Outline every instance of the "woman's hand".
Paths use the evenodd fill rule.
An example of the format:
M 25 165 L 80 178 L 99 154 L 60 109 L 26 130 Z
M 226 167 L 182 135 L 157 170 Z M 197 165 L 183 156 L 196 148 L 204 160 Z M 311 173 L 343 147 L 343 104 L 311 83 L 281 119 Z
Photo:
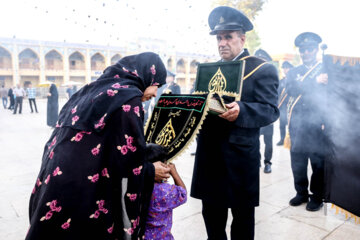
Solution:
M 162 182 L 167 180 L 170 176 L 170 167 L 163 163 L 159 161 L 158 161 L 154 163 L 153 164 L 155 168 L 155 181 L 158 182 Z

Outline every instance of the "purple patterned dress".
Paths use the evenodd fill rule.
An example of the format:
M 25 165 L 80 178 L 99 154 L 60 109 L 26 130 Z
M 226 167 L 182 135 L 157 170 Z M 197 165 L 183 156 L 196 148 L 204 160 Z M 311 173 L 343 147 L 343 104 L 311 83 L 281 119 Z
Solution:
M 182 187 L 174 185 L 167 183 L 155 183 L 154 188 L 151 199 L 148 216 L 146 224 L 145 239 L 150 240 L 160 239 L 163 240 L 170 240 L 174 239 L 171 233 L 172 221 L 172 210 L 177 207 L 185 203 L 187 199 L 187 195 L 186 190 Z

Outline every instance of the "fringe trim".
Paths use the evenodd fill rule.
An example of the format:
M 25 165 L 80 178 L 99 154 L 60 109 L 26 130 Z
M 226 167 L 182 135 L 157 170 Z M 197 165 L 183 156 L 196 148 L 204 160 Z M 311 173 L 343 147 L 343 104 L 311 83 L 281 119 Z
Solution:
M 286 134 L 284 140 L 284 146 L 283 144 L 284 148 L 285 148 L 290 150 L 291 148 L 291 141 L 289 131 L 287 127 L 286 132 Z
M 328 55 L 332 57 L 333 64 L 337 64 L 335 63 L 340 62 L 340 66 L 341 64 L 342 66 L 346 63 L 347 63 L 351 66 L 355 66 L 356 64 L 360 64 L 360 58 L 350 57 L 338 56 L 332 55 Z
M 291 148 L 291 139 L 290 135 L 289 128 L 290 125 L 292 112 L 294 107 L 297 103 L 301 97 L 303 95 L 299 95 L 294 102 L 291 107 L 289 112 L 288 119 L 288 125 L 286 135 L 284 141 L 284 148 L 289 149 Z
M 286 98 L 287 98 L 288 94 L 285 94 L 280 102 L 278 106 L 278 108 L 280 108 Z
M 332 203 L 331 205 L 331 209 L 335 209 L 335 213 L 336 215 L 340 213 L 344 215 L 345 215 L 346 220 L 351 219 L 353 218 L 355 223 L 358 224 L 360 224 L 360 217 L 353 214 L 339 207 Z

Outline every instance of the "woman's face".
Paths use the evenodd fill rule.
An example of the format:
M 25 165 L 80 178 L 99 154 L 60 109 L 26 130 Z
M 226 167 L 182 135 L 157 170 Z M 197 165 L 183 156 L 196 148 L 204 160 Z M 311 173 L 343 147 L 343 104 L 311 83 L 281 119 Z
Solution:
M 143 102 L 150 100 L 152 97 L 156 97 L 158 86 L 150 86 L 146 88 L 142 97 L 141 100 Z

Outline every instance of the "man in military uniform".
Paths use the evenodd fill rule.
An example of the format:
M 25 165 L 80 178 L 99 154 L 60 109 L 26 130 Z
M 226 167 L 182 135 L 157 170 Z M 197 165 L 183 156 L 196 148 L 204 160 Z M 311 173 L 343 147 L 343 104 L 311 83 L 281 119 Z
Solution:
M 284 144 L 285 134 L 286 134 L 287 116 L 287 104 L 289 100 L 289 98 L 286 89 L 286 77 L 288 74 L 289 70 L 293 68 L 293 65 L 287 61 L 284 61 L 281 66 L 284 76 L 280 81 L 278 91 L 279 99 L 278 106 L 280 113 L 280 125 L 279 123 L 280 131 L 280 140 L 277 144 L 277 146 L 280 146 Z
M 326 152 L 325 123 L 325 115 L 327 74 L 323 73 L 322 63 L 317 61 L 317 55 L 319 48 L 319 44 L 322 40 L 319 35 L 309 32 L 305 32 L 297 36 L 295 40 L 295 46 L 298 47 L 303 64 L 289 71 L 287 81 L 287 92 L 293 99 L 289 113 L 289 127 L 291 142 L 291 164 L 294 180 L 295 189 L 297 193 L 295 197 L 290 200 L 289 204 L 292 206 L 297 206 L 307 202 L 306 209 L 309 211 L 317 211 L 323 206 L 324 182 L 324 160 Z M 307 172 L 309 158 L 312 169 L 312 173 L 310 185 L 310 190 L 312 194 L 309 201 L 308 181 Z
M 175 82 L 175 76 L 177 76 L 173 73 L 167 70 L 167 74 L 166 83 L 167 87 L 165 91 L 170 90 L 172 94 L 181 94 L 181 90 L 179 85 L 176 83 Z
M 260 165 L 259 142 L 259 129 L 272 123 L 278 118 L 279 112 L 276 106 L 278 96 L 277 92 L 278 82 L 277 70 L 274 66 L 257 57 L 252 57 L 244 47 L 246 38 L 245 33 L 253 29 L 253 25 L 245 15 L 237 9 L 223 6 L 214 9 L 210 14 L 208 19 L 211 30 L 210 35 L 216 35 L 219 53 L 222 61 L 230 61 L 245 60 L 245 66 L 241 101 L 237 101 L 226 104 L 228 111 L 218 116 L 209 114 L 203 124 L 198 139 L 191 190 L 191 196 L 202 200 L 202 212 L 209 240 L 227 239 L 225 230 L 228 214 L 228 208 L 232 209 L 233 220 L 231 227 L 231 239 L 254 239 L 254 231 L 255 221 L 254 217 L 255 207 L 259 205 L 259 169 Z
M 274 130 L 273 124 L 270 124 L 270 125 L 260 128 L 260 135 L 263 135 L 264 137 L 265 150 L 264 153 L 264 173 L 271 173 L 271 167 L 272 163 L 271 162 L 273 150 L 273 128 Z M 264 50 L 263 49 L 259 49 L 253 54 L 256 56 L 266 61 L 271 62 L 272 60 L 271 56 Z

